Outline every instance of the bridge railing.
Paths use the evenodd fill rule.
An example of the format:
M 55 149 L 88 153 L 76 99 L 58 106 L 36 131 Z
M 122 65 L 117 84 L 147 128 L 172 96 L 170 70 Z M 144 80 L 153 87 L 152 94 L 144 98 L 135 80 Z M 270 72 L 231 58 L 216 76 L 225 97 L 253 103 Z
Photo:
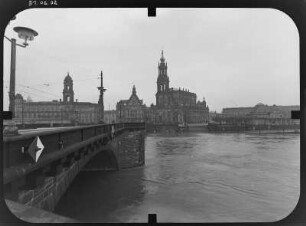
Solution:
M 73 128 L 63 128 L 56 130 L 49 131 L 45 131 L 40 133 L 32 133 L 19 135 L 15 136 L 11 136 L 3 137 L 3 145 L 4 169 L 11 167 L 16 167 L 22 164 L 33 163 L 33 160 L 27 152 L 28 148 L 37 136 L 38 136 L 44 146 L 44 148 L 40 158 L 46 155 L 61 151 L 70 146 L 90 139 L 97 136 L 105 134 L 109 135 L 112 133 L 117 133 L 125 129 L 145 129 L 145 123 L 115 123 L 113 124 L 103 124 L 91 126 L 80 126 Z

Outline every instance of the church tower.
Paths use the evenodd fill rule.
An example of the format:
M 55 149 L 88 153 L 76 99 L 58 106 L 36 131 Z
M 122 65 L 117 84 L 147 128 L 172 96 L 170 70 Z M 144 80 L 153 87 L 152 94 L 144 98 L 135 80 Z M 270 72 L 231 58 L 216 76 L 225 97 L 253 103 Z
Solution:
M 158 71 L 157 88 L 157 93 L 163 92 L 167 92 L 169 89 L 169 78 L 167 74 L 167 64 L 163 55 L 163 51 L 162 50 L 160 61 L 158 65 Z
M 64 80 L 63 98 L 63 102 L 66 103 L 73 103 L 74 101 L 74 96 L 73 85 L 73 81 L 69 74 L 70 73 L 68 73 Z
M 168 105 L 169 101 L 169 78 L 167 74 L 167 64 L 163 55 L 163 51 L 162 50 L 160 61 L 158 64 L 158 72 L 157 85 L 156 102 L 156 106 L 159 107 L 164 107 Z

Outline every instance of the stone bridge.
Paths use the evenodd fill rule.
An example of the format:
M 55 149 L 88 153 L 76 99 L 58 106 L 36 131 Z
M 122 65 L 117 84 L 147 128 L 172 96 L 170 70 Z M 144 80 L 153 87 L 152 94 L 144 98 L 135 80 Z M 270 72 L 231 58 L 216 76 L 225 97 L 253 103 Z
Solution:
M 67 189 L 74 178 L 81 170 L 116 170 L 144 165 L 144 147 L 145 127 L 145 123 L 118 123 L 116 124 L 109 124 L 69 128 L 65 128 L 37 133 L 32 132 L 20 135 L 3 137 L 3 148 L 4 170 L 3 175 L 4 191 L 4 195 L 7 200 L 42 209 L 52 211 L 63 194 Z

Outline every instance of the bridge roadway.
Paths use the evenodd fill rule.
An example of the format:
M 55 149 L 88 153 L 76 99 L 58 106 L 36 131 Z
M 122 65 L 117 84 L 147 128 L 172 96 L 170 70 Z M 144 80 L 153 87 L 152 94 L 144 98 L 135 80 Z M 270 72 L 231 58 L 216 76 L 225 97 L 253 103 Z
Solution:
M 132 167 L 144 164 L 144 137 L 145 123 L 117 123 L 115 124 L 105 124 L 89 126 L 83 126 L 59 128 L 45 128 L 30 130 L 19 130 L 19 135 L 3 137 L 3 157 L 4 171 L 3 175 L 4 191 L 4 195 L 6 199 L 25 205 L 52 211 L 62 195 L 66 190 L 73 179 L 79 172 L 82 168 L 87 167 L 89 161 L 95 162 L 94 170 L 109 168 L 116 169 Z M 38 137 L 43 146 L 41 154 L 37 161 L 33 156 L 39 152 L 38 148 L 42 147 L 37 141 Z

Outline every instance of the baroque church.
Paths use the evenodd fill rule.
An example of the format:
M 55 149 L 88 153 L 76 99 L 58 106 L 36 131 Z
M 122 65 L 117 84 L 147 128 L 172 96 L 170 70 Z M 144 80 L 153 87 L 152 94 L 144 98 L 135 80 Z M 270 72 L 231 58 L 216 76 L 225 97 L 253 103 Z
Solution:
M 204 98 L 203 97 L 203 101 L 197 101 L 197 95 L 194 93 L 186 89 L 176 88 L 170 88 L 169 84 L 170 82 L 169 77 L 167 72 L 168 66 L 162 51 L 160 61 L 158 65 L 157 91 L 155 95 L 156 97 L 156 106 L 152 105 L 149 111 L 148 118 L 148 122 L 155 124 L 188 124 L 207 123 L 209 118 L 209 109 Z
M 71 77 L 68 73 L 63 82 L 64 87 L 62 94 L 64 99 L 49 101 L 30 102 L 25 100 L 21 94 L 16 94 L 15 103 L 15 121 L 25 125 L 28 124 L 43 124 L 47 126 L 51 126 L 66 125 L 68 124 L 73 125 L 83 125 L 90 124 L 99 123 L 103 121 L 103 114 L 104 110 L 103 101 L 103 92 L 102 95 L 102 102 L 101 99 L 101 90 L 100 93 L 100 98 L 98 104 L 94 103 L 86 102 L 78 102 L 77 98 L 75 101 L 75 95 L 73 87 L 73 81 Z M 103 84 L 102 71 L 101 74 L 101 86 L 103 89 Z
M 158 65 L 157 91 L 155 95 L 156 97 L 156 105 L 151 105 L 150 107 L 146 107 L 137 95 L 135 85 L 133 88 L 132 94 L 128 100 L 122 100 L 117 103 L 117 118 L 119 122 L 146 122 L 147 124 L 158 125 L 175 125 L 198 124 L 208 123 L 209 117 L 209 109 L 204 98 L 203 101 L 197 101 L 197 95 L 186 89 L 174 88 L 169 88 L 169 77 L 167 71 L 168 67 L 162 51 L 160 61 Z

